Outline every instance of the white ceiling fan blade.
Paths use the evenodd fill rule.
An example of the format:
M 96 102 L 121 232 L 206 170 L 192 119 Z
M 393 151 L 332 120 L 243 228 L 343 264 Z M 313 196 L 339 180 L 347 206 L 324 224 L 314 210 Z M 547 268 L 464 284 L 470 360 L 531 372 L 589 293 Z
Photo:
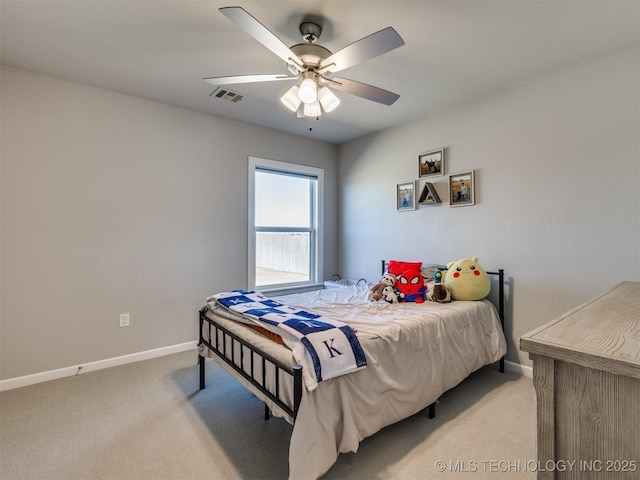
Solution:
M 210 84 L 218 86 L 234 84 L 253 83 L 286 80 L 294 80 L 299 77 L 289 76 L 282 74 L 254 74 L 252 75 L 246 75 L 228 76 L 205 78 L 204 80 Z
M 367 84 L 343 78 L 334 78 L 330 80 L 329 84 L 332 89 L 338 90 L 376 102 L 387 105 L 392 105 L 400 96 L 392 92 Z
M 262 24 L 244 9 L 236 6 L 237 7 L 223 7 L 218 10 L 254 38 L 283 60 L 289 64 L 293 63 L 302 67 L 303 63 L 297 55 L 285 44 Z
M 361 39 L 347 46 L 323 60 L 320 65 L 320 70 L 325 69 L 330 72 L 337 72 L 375 57 L 383 54 L 404 45 L 404 41 L 396 31 L 392 27 L 388 27 Z

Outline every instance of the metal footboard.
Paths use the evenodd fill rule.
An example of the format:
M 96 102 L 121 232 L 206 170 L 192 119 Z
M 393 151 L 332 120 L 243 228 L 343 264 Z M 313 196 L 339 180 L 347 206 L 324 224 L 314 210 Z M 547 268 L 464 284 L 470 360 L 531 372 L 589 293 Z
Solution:
M 302 396 L 303 383 L 302 378 L 302 366 L 296 364 L 292 367 L 281 362 L 217 323 L 206 315 L 208 307 L 204 306 L 199 313 L 200 322 L 199 339 L 199 345 L 203 345 L 215 354 L 231 368 L 254 386 L 267 398 L 276 404 L 295 421 Z M 282 397 L 280 385 L 280 375 L 282 371 L 291 377 L 293 384 L 293 406 Z M 199 355 L 200 390 L 205 388 L 205 356 Z M 275 385 L 271 389 L 267 387 L 267 365 L 271 365 L 275 370 Z M 249 368 L 245 367 L 245 356 L 249 354 Z M 203 335 L 204 327 L 208 329 L 208 340 Z M 257 372 L 256 357 L 257 355 L 261 373 Z M 268 409 L 265 409 L 265 418 L 268 418 Z

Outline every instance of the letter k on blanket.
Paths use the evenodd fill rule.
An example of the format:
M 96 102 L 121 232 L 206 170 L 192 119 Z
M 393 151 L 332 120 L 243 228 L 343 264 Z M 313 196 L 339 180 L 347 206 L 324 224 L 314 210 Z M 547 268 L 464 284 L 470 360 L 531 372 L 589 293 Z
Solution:
M 245 322 L 250 321 L 280 336 L 293 353 L 296 362 L 303 366 L 303 376 L 307 390 L 311 391 L 315 389 L 319 382 L 351 372 L 366 366 L 365 354 L 352 328 L 348 325 L 296 307 L 286 305 L 268 298 L 259 292 L 239 290 L 214 294 L 206 300 L 212 302 L 230 311 L 241 315 Z

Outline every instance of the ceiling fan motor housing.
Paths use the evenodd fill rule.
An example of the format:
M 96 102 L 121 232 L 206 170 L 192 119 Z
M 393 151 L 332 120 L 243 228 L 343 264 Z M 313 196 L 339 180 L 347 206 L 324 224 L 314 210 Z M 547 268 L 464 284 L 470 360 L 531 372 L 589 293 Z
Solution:
M 318 44 L 304 43 L 292 46 L 291 49 L 303 62 L 306 68 L 319 68 L 322 61 L 323 60 L 331 55 L 331 52 L 326 48 Z
M 299 25 L 299 30 L 304 40 L 309 43 L 315 43 L 321 35 L 322 29 L 318 24 L 311 22 L 304 22 Z

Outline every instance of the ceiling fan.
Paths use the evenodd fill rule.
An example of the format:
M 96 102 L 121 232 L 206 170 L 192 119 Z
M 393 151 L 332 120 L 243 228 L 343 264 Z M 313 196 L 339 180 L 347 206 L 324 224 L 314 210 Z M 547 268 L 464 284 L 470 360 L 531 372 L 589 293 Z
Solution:
M 282 103 L 300 117 L 319 117 L 323 111 L 327 113 L 333 111 L 341 102 L 331 89 L 333 89 L 390 106 L 398 99 L 399 95 L 377 87 L 349 79 L 332 76 L 335 73 L 388 52 L 404 45 L 404 41 L 391 26 L 363 38 L 334 53 L 316 43 L 322 32 L 321 26 L 313 22 L 302 22 L 298 28 L 305 42 L 288 47 L 262 24 L 240 6 L 219 8 L 220 12 L 286 62 L 290 74 L 259 74 L 215 77 L 203 79 L 209 83 L 218 86 L 234 84 L 280 81 L 299 81 L 281 97 Z

